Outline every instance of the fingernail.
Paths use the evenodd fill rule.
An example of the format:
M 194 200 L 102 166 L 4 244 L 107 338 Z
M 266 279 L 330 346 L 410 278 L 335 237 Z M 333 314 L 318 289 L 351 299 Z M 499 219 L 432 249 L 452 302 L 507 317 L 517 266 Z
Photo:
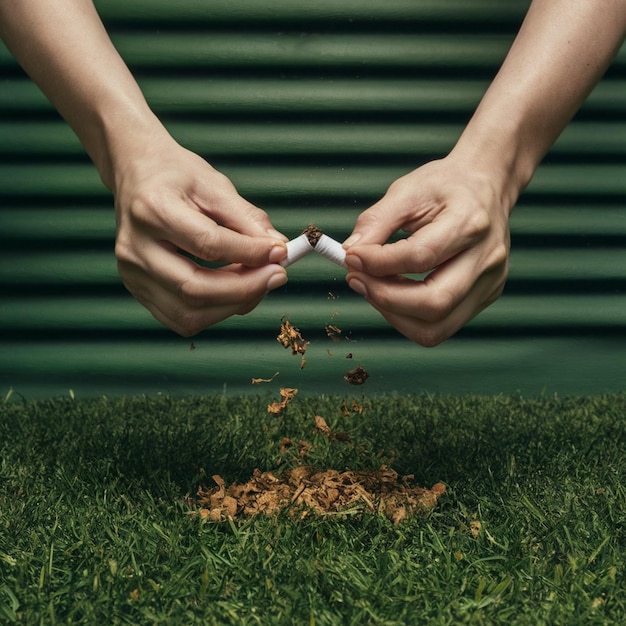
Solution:
M 343 242 L 343 247 L 347 249 L 349 247 L 353 245 L 358 242 L 358 241 L 361 237 L 361 233 L 354 233 Z
M 287 255 L 287 249 L 284 243 L 280 242 L 275 244 L 271 249 L 269 254 L 268 259 L 270 263 L 277 263 L 284 259 Z
M 269 279 L 266 286 L 267 290 L 271 291 L 285 284 L 288 280 L 286 272 L 279 272 L 272 275 Z
M 362 262 L 360 258 L 355 254 L 347 253 L 345 261 L 350 270 L 358 271 L 362 271 Z
M 362 296 L 367 298 L 367 292 L 365 284 L 356 278 L 351 278 L 348 282 L 349 287 Z

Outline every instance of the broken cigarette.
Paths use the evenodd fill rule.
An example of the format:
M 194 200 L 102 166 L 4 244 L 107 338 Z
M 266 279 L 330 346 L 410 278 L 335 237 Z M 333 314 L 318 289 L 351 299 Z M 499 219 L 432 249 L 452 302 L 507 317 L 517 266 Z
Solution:
M 345 260 L 346 256 L 346 252 L 343 248 L 341 243 L 330 237 L 324 234 L 322 234 L 314 247 L 315 252 L 347 270 L 347 266 Z
M 279 263 L 285 268 L 291 265 L 313 251 L 314 249 L 306 235 L 304 233 L 296 238 L 291 240 L 286 243 L 287 251 L 287 256 Z
M 287 267 L 311 252 L 314 251 L 336 264 L 347 269 L 345 258 L 346 254 L 341 243 L 330 237 L 322 233 L 320 229 L 310 224 L 301 235 L 287 243 L 287 256 L 281 262 L 282 267 Z

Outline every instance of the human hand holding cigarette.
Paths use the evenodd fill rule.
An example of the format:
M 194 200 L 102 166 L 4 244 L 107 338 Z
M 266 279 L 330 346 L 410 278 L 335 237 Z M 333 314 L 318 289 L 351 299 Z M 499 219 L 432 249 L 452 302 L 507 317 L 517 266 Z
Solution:
M 345 259 L 346 254 L 341 243 L 325 234 L 319 229 L 313 225 L 309 225 L 302 234 L 287 243 L 287 255 L 280 263 L 283 267 L 287 267 L 314 251 L 332 262 L 347 270 Z

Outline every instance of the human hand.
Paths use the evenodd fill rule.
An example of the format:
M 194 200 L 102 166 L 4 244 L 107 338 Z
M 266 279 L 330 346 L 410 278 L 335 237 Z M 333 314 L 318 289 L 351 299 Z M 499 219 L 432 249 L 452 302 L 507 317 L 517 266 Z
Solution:
M 515 200 L 498 191 L 490 178 L 475 171 L 471 164 L 450 157 L 429 163 L 395 181 L 383 198 L 359 216 L 352 234 L 344 244 L 349 272 L 346 278 L 351 288 L 362 295 L 403 335 L 424 346 L 434 346 L 446 339 L 501 295 L 507 275 L 510 244 L 509 215 Z M 410 235 L 394 243 L 386 243 L 391 234 L 401 228 Z M 426 278 L 418 280 L 402 275 L 428 273 Z
M 273 229 L 267 214 L 241 197 L 228 178 L 214 169 L 199 156 L 181 147 L 172 140 L 150 146 L 116 169 L 112 187 L 115 198 L 117 230 L 115 251 L 120 275 L 127 289 L 163 324 L 183 336 L 190 336 L 232 315 L 247 313 L 257 305 L 267 292 L 285 283 L 287 278 L 284 268 L 277 264 L 286 254 L 285 237 Z M 202 267 L 180 251 L 206 261 L 231 263 L 217 268 Z

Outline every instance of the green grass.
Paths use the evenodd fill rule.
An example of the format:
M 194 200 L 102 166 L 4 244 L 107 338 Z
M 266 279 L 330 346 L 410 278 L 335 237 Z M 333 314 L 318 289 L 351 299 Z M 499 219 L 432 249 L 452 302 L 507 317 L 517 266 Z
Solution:
M 341 415 L 342 397 L 296 398 L 281 418 L 266 414 L 269 397 L 173 399 L 168 397 L 88 400 L 56 399 L 28 403 L 14 396 L 0 405 L 0 623 L 26 624 L 570 624 L 621 624 L 626 620 L 626 396 L 563 398 L 401 396 L 364 400 L 365 414 Z M 395 526 L 383 517 L 357 516 L 293 519 L 286 515 L 220 523 L 204 523 L 189 513 L 183 497 L 218 473 L 229 481 L 247 479 L 254 468 L 272 469 L 289 462 L 279 450 L 283 436 L 315 443 L 310 462 L 321 468 L 376 469 L 385 462 L 402 474 L 415 473 L 415 483 L 426 486 L 442 480 L 449 490 L 433 513 Z M 353 444 L 333 442 L 312 434 L 315 413 L 354 438 Z M 471 531 L 476 520 L 481 524 L 477 537 Z

